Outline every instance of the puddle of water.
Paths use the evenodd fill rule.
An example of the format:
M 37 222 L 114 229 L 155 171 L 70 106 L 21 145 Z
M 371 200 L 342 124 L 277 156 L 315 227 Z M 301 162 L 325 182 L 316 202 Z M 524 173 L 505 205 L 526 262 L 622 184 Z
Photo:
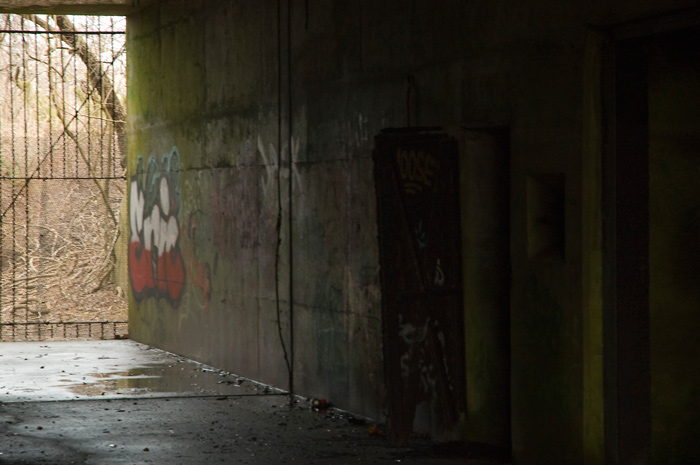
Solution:
M 124 371 L 93 373 L 86 373 L 82 382 L 61 386 L 74 394 L 80 396 L 97 397 L 106 397 L 174 393 L 189 395 L 236 395 L 267 394 L 271 393 L 265 387 L 227 373 L 196 367 L 175 367 L 171 365 L 156 365 L 133 368 Z
M 0 359 L 3 363 L 3 368 L 0 372 L 0 402 L 63 400 L 86 398 L 114 398 L 138 396 L 195 396 L 209 395 L 220 396 L 279 394 L 279 391 L 244 378 L 162 351 L 127 340 L 123 341 L 68 342 L 47 344 L 27 343 L 0 344 Z

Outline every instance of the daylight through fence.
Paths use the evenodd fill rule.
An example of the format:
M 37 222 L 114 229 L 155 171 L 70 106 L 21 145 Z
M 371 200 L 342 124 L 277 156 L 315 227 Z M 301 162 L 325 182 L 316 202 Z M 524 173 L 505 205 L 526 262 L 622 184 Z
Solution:
M 47 15 L 0 15 L 0 212 L 0 340 L 37 340 L 63 338 L 112 338 L 126 335 L 127 304 L 123 288 L 125 280 L 124 261 L 118 255 L 119 219 L 125 197 L 126 182 L 124 177 L 126 68 L 124 18 Z

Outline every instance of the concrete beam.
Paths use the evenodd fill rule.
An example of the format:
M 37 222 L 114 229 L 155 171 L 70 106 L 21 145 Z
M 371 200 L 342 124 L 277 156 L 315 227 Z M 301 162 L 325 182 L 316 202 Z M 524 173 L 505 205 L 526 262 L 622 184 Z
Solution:
M 56 14 L 82 14 L 105 15 L 127 15 L 138 10 L 154 0 L 0 0 L 0 13 L 33 13 Z

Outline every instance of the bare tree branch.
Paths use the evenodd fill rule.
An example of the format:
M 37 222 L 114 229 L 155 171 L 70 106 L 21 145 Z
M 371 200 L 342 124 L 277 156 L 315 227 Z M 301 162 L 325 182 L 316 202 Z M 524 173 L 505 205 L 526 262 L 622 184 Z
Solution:
M 88 70 L 89 84 L 98 94 L 101 98 L 103 107 L 112 119 L 117 137 L 117 141 L 120 151 L 120 161 L 123 169 L 126 165 L 126 135 L 125 131 L 126 117 L 126 111 L 115 90 L 112 81 L 103 69 L 101 61 L 90 49 L 85 39 L 78 34 L 74 25 L 66 15 L 56 15 L 55 19 L 58 29 L 54 28 L 46 21 L 35 15 L 22 15 L 27 19 L 32 21 L 40 27 L 49 32 L 56 34 L 69 47 L 71 52 L 78 56 L 83 62 Z
M 108 43 L 82 34 L 83 25 L 71 17 L 13 15 L 0 18 L 8 30 L 27 31 L 32 34 L 14 33 L 0 34 L 0 83 L 4 84 L 0 99 L 8 111 L 3 112 L 0 124 L 3 152 L 0 156 L 0 169 L 8 182 L 0 209 L 0 249 L 2 269 L 0 278 L 0 322 L 58 321 L 109 320 L 126 309 L 121 281 L 121 269 L 115 269 L 117 239 L 119 235 L 119 210 L 113 208 L 124 194 L 126 180 L 117 174 L 119 161 L 114 159 L 118 149 L 124 157 L 125 108 L 118 97 L 122 93 L 125 49 L 122 36 Z M 22 21 L 33 23 L 28 27 L 14 27 Z

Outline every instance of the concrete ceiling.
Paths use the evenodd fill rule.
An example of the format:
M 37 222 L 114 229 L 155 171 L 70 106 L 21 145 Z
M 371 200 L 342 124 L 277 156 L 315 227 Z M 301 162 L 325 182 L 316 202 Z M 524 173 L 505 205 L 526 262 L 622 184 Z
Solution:
M 136 11 L 154 0 L 0 0 L 0 13 L 43 13 L 66 14 L 84 14 L 107 15 L 127 15 Z

